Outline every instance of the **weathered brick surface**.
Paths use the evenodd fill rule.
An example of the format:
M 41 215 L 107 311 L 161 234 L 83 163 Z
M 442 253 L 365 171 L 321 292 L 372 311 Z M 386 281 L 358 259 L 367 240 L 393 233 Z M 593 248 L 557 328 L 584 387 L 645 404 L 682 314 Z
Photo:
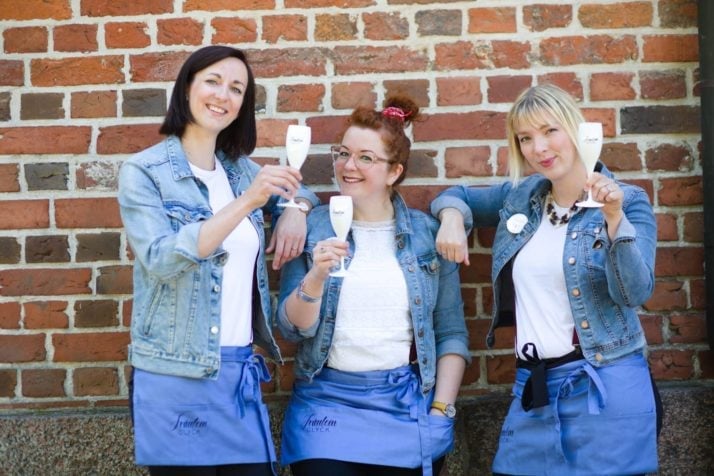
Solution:
M 600 159 L 621 179 L 644 188 L 653 203 L 658 229 L 655 293 L 643 307 L 642 320 L 650 346 L 651 363 L 658 380 L 712 381 L 714 373 L 703 324 L 707 298 L 703 270 L 704 227 L 699 60 L 696 0 L 606 0 L 550 2 L 427 0 L 244 0 L 30 1 L 0 1 L 0 327 L 5 357 L 17 358 L 0 369 L 0 407 L 8 411 L 59 407 L 92 408 L 125 405 L 128 376 L 126 348 L 131 317 L 132 255 L 120 220 L 116 196 L 119 167 L 130 155 L 163 139 L 158 132 L 176 74 L 186 57 L 200 45 L 225 42 L 246 51 L 257 80 L 258 146 L 253 156 L 261 164 L 285 163 L 284 142 L 288 124 L 307 124 L 313 128 L 313 146 L 302 170 L 304 180 L 323 200 L 335 193 L 327 147 L 337 141 L 352 108 L 361 105 L 380 107 L 385 97 L 398 91 L 410 94 L 422 108 L 423 118 L 407 130 L 414 144 L 402 193 L 409 205 L 425 211 L 435 195 L 449 185 L 486 185 L 507 179 L 506 111 L 520 91 L 531 84 L 554 83 L 571 93 L 581 105 L 586 119 L 603 122 L 606 139 Z M 473 396 L 506 391 L 513 379 L 513 329 L 497 329 L 496 349 L 485 349 L 485 338 L 493 305 L 490 270 L 494 228 L 476 230 L 469 240 L 472 266 L 460 269 L 474 363 L 466 370 L 461 395 Z M 272 366 L 276 379 L 262 387 L 268 398 L 282 399 L 290 393 L 295 346 L 280 339 L 287 365 Z M 281 275 L 270 271 L 270 285 L 276 288 Z

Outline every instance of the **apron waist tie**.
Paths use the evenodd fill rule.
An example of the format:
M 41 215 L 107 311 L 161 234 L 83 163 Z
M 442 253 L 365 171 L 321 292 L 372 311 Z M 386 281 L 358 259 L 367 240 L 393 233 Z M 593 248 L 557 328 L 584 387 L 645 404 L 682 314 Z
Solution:
M 582 353 L 579 347 L 567 354 L 560 357 L 541 359 L 538 354 L 536 347 L 533 343 L 525 343 L 522 349 L 522 353 L 527 360 L 517 359 L 517 367 L 528 369 L 530 374 L 524 386 L 523 393 L 521 399 L 521 404 L 524 411 L 530 411 L 531 409 L 543 407 L 549 405 L 549 400 L 547 382 L 547 370 L 582 358 Z

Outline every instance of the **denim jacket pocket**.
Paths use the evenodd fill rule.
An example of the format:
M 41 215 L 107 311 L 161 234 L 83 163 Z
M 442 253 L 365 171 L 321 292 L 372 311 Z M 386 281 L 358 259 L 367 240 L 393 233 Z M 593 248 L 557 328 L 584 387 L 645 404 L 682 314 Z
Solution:
M 198 222 L 208 218 L 213 215 L 209 209 L 197 208 L 194 206 L 189 206 L 180 202 L 171 201 L 163 203 L 165 208 L 173 229 L 176 233 L 184 225 Z
M 435 252 L 432 253 L 421 255 L 417 257 L 417 262 L 424 278 L 425 284 L 424 288 L 427 295 L 427 301 L 430 311 L 435 305 L 436 299 L 438 295 L 439 287 L 438 289 L 439 282 L 440 264 L 438 256 Z

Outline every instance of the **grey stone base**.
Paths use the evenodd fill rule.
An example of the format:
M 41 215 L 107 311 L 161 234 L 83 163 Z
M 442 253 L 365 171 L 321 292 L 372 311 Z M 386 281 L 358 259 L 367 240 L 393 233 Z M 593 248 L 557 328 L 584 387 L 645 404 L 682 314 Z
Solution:
M 132 432 L 128 412 L 115 410 L 111 412 L 77 413 L 42 413 L 15 415 L 0 415 L 0 476 L 31 475 L 147 475 L 145 470 L 133 464 Z M 660 387 L 665 411 L 664 426 L 660 439 L 660 475 L 714 475 L 714 387 L 670 387 Z M 448 476 L 490 475 L 490 463 L 495 451 L 501 424 L 510 400 L 504 396 L 489 396 L 460 401 L 456 449 L 449 457 L 447 466 Z M 282 418 L 283 404 L 272 404 L 273 430 L 276 437 Z M 288 476 L 289 470 L 285 469 L 283 474 Z

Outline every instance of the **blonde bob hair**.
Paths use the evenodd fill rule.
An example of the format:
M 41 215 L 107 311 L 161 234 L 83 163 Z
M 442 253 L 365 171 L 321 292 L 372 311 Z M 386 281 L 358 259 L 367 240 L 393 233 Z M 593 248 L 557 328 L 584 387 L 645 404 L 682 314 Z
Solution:
M 507 116 L 506 122 L 509 152 L 509 174 L 515 186 L 523 175 L 526 165 L 526 161 L 521 151 L 516 131 L 525 126 L 539 128 L 552 120 L 561 125 L 577 148 L 577 132 L 579 124 L 584 122 L 584 118 L 573 97 L 559 87 L 549 84 L 542 84 L 525 89 L 518 97 L 512 106 Z

